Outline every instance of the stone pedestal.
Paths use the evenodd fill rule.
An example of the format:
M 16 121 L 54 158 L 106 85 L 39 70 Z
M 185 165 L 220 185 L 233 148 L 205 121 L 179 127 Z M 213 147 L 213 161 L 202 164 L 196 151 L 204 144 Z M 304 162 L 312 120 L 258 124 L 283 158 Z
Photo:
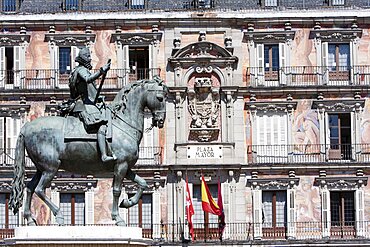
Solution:
M 142 237 L 142 229 L 138 227 L 101 226 L 25 226 L 16 228 L 14 238 L 6 239 L 5 244 L 16 246 L 35 246 L 39 247 L 54 246 L 62 247 L 69 246 L 77 247 L 82 246 L 87 246 L 91 247 L 100 246 L 108 247 L 123 246 L 146 246 L 150 244 L 151 240 L 144 240 Z

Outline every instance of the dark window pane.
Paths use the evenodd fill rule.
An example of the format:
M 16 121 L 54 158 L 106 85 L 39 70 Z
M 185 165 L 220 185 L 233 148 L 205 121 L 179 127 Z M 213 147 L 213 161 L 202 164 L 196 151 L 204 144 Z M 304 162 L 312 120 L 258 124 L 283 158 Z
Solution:
M 60 47 L 59 50 L 59 66 L 60 74 L 65 74 L 70 73 L 71 67 L 71 48 L 69 47 Z
M 9 12 L 18 10 L 17 9 L 17 0 L 3 0 L 2 3 L 2 10 L 5 12 Z

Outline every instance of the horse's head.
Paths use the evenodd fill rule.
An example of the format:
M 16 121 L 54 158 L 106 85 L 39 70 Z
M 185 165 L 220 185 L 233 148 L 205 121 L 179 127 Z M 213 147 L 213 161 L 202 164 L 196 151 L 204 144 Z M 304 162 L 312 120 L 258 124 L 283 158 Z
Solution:
M 156 127 L 161 128 L 164 126 L 164 122 L 166 117 L 166 99 L 168 91 L 168 90 L 167 86 L 163 84 L 163 82 L 159 77 L 155 77 L 154 79 L 155 83 L 149 85 L 148 87 L 146 101 L 146 106 L 152 113 L 153 118 L 152 119 L 152 125 Z

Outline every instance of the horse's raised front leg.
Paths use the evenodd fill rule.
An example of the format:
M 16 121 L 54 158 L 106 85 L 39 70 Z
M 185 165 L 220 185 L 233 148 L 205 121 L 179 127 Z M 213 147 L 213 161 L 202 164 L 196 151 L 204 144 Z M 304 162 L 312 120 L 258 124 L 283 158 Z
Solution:
M 49 207 L 53 214 L 56 218 L 56 222 L 60 225 L 64 225 L 64 218 L 62 213 L 58 207 L 53 203 L 51 201 L 45 194 L 45 189 L 50 183 L 54 177 L 56 173 L 56 171 L 43 171 L 42 174 L 40 181 L 37 186 L 35 190 L 35 192 L 41 200 L 45 202 L 48 207 Z
M 121 194 L 122 188 L 122 184 L 123 180 L 126 175 L 128 169 L 128 165 L 126 162 L 119 164 L 118 163 L 115 167 L 113 182 L 113 194 L 112 215 L 112 220 L 116 221 L 116 225 L 122 226 L 126 226 L 126 222 L 120 217 L 119 212 L 118 204 L 119 202 L 119 198 Z
M 138 190 L 135 195 L 128 199 L 125 199 L 121 202 L 120 207 L 124 208 L 128 208 L 133 206 L 136 205 L 141 197 L 144 190 L 148 188 L 146 181 L 135 173 L 129 168 L 127 172 L 126 178 L 132 180 L 130 181 L 136 182 L 139 186 Z
M 23 217 L 26 219 L 27 225 L 32 226 L 38 225 L 37 224 L 37 223 L 34 216 L 32 214 L 31 209 L 30 211 L 31 207 L 32 196 L 38 183 L 39 183 L 42 173 L 40 170 L 37 170 L 35 174 L 32 178 L 30 182 L 29 181 L 26 187 L 26 198 L 24 208 L 24 213 Z

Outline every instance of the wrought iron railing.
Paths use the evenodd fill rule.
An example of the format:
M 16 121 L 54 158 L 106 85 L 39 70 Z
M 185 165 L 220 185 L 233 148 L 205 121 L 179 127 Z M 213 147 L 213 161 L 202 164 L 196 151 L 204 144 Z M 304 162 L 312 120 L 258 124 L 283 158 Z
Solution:
M 53 90 L 58 89 L 68 88 L 69 78 L 70 71 L 63 71 L 63 74 L 60 70 L 50 69 L 31 69 L 29 70 L 0 70 L 0 88 L 9 89 L 45 90 L 49 89 Z M 123 87 L 127 84 L 137 80 L 146 79 L 152 79 L 156 75 L 160 74 L 160 68 L 147 68 L 145 69 L 138 69 L 134 70 L 124 69 L 110 69 L 107 74 L 104 83 L 104 89 L 119 89 Z M 96 80 L 96 84 L 99 86 L 100 80 Z M 93 70 L 90 72 L 94 73 L 99 70 Z
M 285 163 L 301 163 L 334 162 L 354 162 L 352 163 L 361 162 L 370 162 L 370 144 L 337 144 L 333 145 L 329 144 L 291 144 L 289 145 L 250 145 L 247 147 L 248 163 L 264 163 L 268 164 Z
M 137 165 L 148 165 L 146 166 L 155 165 L 161 165 L 163 161 L 163 147 L 153 146 L 151 147 L 140 147 L 139 150 L 139 158 L 137 162 Z M 0 166 L 6 167 L 8 166 L 10 167 L 14 165 L 15 161 L 15 148 L 8 148 L 6 149 L 0 149 Z M 26 167 L 32 167 L 34 166 L 32 162 L 28 156 L 26 154 L 25 163 Z
M 286 86 L 303 87 L 339 86 L 359 86 L 370 85 L 370 66 L 366 65 L 361 66 L 295 66 L 274 68 L 258 67 L 249 67 L 246 74 L 247 86 L 254 87 L 282 87 Z
M 328 241 L 335 240 L 338 244 L 338 240 L 348 241 L 349 244 L 351 240 L 368 241 L 370 238 L 370 221 L 323 222 L 315 221 L 310 222 L 285 222 L 278 226 L 273 226 L 272 224 L 264 223 L 241 222 L 239 223 L 227 223 L 222 233 L 222 241 L 227 242 L 251 242 L 255 240 L 261 241 L 282 240 L 289 239 L 293 244 L 296 239 L 296 241 L 304 240 L 306 244 L 310 241 L 324 240 Z M 148 239 L 152 239 L 158 242 L 170 243 L 173 242 L 191 242 L 188 225 L 175 223 L 150 224 L 132 224 L 128 223 L 127 227 L 138 227 L 142 228 L 142 237 Z M 207 224 L 201 223 L 194 223 L 194 238 L 193 242 L 216 242 L 220 241 L 220 231 L 217 223 L 211 223 Z M 14 237 L 14 229 L 19 225 L 3 225 L 0 229 L 0 239 L 9 238 Z M 88 225 L 94 225 L 118 227 L 114 225 L 93 224 Z

